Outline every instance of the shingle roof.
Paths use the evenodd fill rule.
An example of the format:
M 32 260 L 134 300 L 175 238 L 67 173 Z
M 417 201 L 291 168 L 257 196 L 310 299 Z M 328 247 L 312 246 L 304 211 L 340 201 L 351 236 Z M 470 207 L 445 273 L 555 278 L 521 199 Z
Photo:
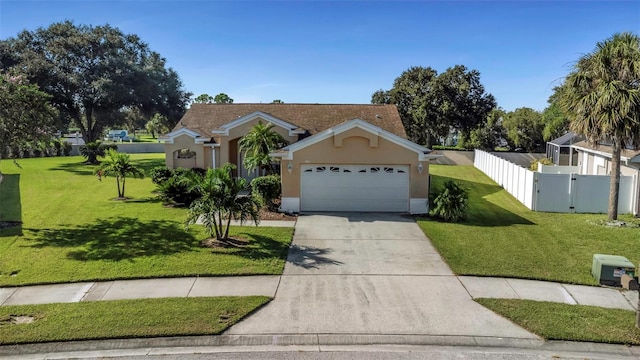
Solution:
M 297 126 L 302 129 L 307 130 L 312 135 L 352 119 L 361 119 L 392 133 L 407 139 L 406 133 L 395 105 L 381 104 L 270 104 L 240 103 L 238 104 L 193 104 L 184 116 L 174 127 L 173 131 L 186 127 L 208 138 L 212 137 L 211 131 L 244 116 L 260 111 Z

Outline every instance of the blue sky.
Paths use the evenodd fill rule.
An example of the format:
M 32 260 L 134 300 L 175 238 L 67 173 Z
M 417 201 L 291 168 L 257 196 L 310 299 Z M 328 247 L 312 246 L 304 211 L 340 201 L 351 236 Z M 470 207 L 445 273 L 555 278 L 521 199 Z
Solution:
M 554 86 L 569 72 L 572 63 L 583 54 L 593 50 L 596 43 L 620 31 L 640 32 L 640 1 L 411 1 L 294 1 L 229 2 L 215 1 L 59 1 L 0 0 L 0 39 L 12 37 L 24 29 L 32 30 L 67 19 L 79 24 L 99 25 L 109 23 L 127 33 L 135 33 L 155 51 L 159 52 L 179 74 L 187 90 L 196 94 L 225 92 L 237 102 L 269 102 L 278 98 L 287 103 L 369 103 L 374 90 L 390 88 L 394 79 L 411 66 L 430 66 L 440 72 L 458 63 L 480 71 L 482 83 L 505 110 L 526 107 L 543 110 Z

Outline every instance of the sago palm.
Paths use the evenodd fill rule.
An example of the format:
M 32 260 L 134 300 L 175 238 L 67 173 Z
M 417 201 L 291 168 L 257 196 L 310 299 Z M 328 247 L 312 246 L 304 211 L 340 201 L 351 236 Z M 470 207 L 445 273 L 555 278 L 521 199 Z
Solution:
M 128 176 L 136 178 L 144 178 L 144 173 L 130 162 L 130 156 L 125 153 L 120 153 L 113 149 L 109 149 L 106 155 L 107 155 L 95 172 L 95 173 L 100 181 L 103 176 L 112 176 L 116 178 L 118 193 L 118 198 L 123 199 L 125 198 L 125 183 Z
M 590 142 L 594 144 L 605 142 L 611 143 L 612 155 L 612 164 L 608 216 L 610 220 L 616 220 L 618 216 L 618 206 L 621 150 L 628 144 L 640 146 L 640 38 L 634 33 L 619 33 L 606 40 L 598 43 L 594 51 L 581 57 L 575 65 L 573 70 L 567 77 L 561 93 L 561 105 L 571 118 L 570 129 L 576 133 L 585 135 Z
M 271 165 L 273 161 L 269 154 L 273 151 L 289 144 L 282 135 L 273 130 L 274 124 L 270 123 L 266 125 L 259 121 L 246 135 L 239 140 L 240 150 L 245 152 L 243 166 L 249 170 L 258 169 L 264 169 L 267 175 L 274 174 L 275 172 Z

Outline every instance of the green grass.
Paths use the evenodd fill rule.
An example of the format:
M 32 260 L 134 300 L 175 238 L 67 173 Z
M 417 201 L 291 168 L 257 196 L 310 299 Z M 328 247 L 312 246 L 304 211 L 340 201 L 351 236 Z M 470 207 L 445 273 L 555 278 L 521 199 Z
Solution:
M 440 222 L 429 219 L 419 219 L 418 223 L 456 274 L 469 275 L 509 277 L 546 280 L 589 285 L 597 285 L 590 273 L 593 253 L 623 255 L 636 265 L 640 259 L 640 228 L 614 228 L 602 226 L 597 223 L 607 218 L 605 214 L 565 214 L 534 212 L 529 210 L 479 170 L 471 166 L 431 165 L 430 170 L 433 180 L 432 189 L 450 177 L 469 189 L 470 203 L 467 220 L 456 224 Z M 629 215 L 621 218 L 634 221 Z
M 478 303 L 507 318 L 526 329 L 548 340 L 586 341 L 591 342 L 640 345 L 640 331 L 635 326 L 635 312 L 626 310 L 604 308 L 580 305 L 572 305 L 560 303 L 540 302 L 529 300 L 501 299 L 475 299 Z
M 127 179 L 126 196 L 132 198 L 127 201 L 110 200 L 118 195 L 114 178 L 104 178 L 100 182 L 93 174 L 94 167 L 82 164 L 82 157 L 20 159 L 21 170 L 6 160 L 0 161 L 0 169 L 6 178 L 0 185 L 0 221 L 22 221 L 22 226 L 0 230 L 0 286 L 156 277 L 271 274 L 282 274 L 293 230 L 289 228 L 250 227 L 232 227 L 231 233 L 251 240 L 247 247 L 210 249 L 199 247 L 199 241 L 207 237 L 201 226 L 195 226 L 185 229 L 183 223 L 186 217 L 186 209 L 164 207 L 152 192 L 155 188 L 150 179 Z M 164 154 L 132 154 L 132 161 L 147 170 L 164 163 Z
M 254 296 L 250 297 L 177 298 L 111 301 L 7 306 L 0 307 L 0 344 L 38 343 L 43 342 L 99 339 L 199 335 L 207 335 L 218 334 L 237 322 L 251 312 L 268 302 L 270 298 Z M 10 321 L 12 316 L 29 316 L 35 319 L 32 323 L 15 324 Z

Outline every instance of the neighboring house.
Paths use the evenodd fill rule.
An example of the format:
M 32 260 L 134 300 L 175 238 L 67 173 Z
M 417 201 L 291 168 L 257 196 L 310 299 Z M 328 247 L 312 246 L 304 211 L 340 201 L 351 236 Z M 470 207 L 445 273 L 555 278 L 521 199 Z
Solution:
M 584 140 L 584 136 L 578 135 L 572 132 L 568 132 L 560 137 L 547 142 L 546 147 L 546 157 L 552 160 L 554 165 L 558 165 L 567 166 L 565 165 L 574 166 L 577 162 L 577 154 L 570 145 Z
M 219 167 L 227 163 L 235 164 L 238 168 L 237 175 L 250 179 L 256 175 L 242 166 L 243 154 L 239 151 L 238 140 L 259 122 L 275 124 L 274 129 L 291 144 L 270 154 L 281 162 L 282 196 L 281 210 L 287 212 L 316 211 L 378 211 L 424 213 L 428 212 L 429 174 L 429 160 L 440 156 L 429 154 L 430 150 L 408 140 L 395 105 L 275 104 L 193 104 L 173 130 L 161 139 L 165 141 L 166 163 L 168 168 L 187 167 Z
M 572 149 L 578 153 L 578 160 L 577 164 L 581 175 L 610 175 L 612 168 L 612 150 L 610 146 L 602 145 L 593 146 L 586 141 L 581 141 L 571 145 Z M 629 148 L 625 148 L 621 154 L 621 176 L 636 176 L 636 189 L 635 193 L 638 197 L 638 201 L 636 201 L 636 214 L 640 213 L 640 150 L 636 150 Z

